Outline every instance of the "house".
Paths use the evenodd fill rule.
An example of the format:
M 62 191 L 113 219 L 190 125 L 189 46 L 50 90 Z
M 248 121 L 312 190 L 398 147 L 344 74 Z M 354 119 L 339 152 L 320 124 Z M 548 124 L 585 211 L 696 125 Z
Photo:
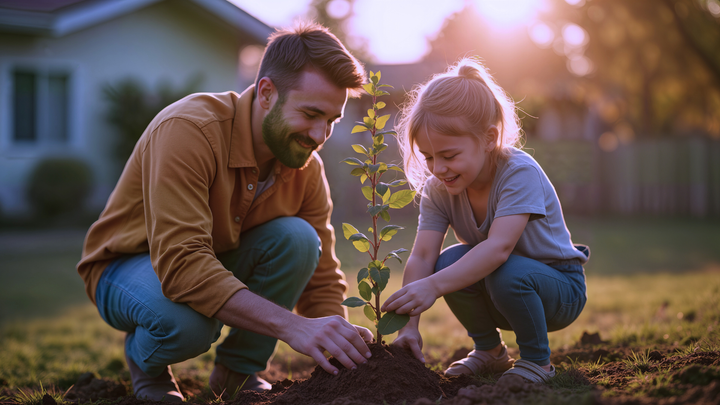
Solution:
M 239 62 L 243 50 L 257 61 L 261 50 L 273 29 L 225 0 L 0 0 L 0 215 L 23 215 L 29 212 L 25 192 L 28 176 L 37 163 L 48 157 L 72 157 L 82 159 L 92 168 L 95 188 L 87 205 L 96 209 L 103 206 L 119 175 L 118 170 L 109 164 L 115 131 L 106 121 L 108 103 L 103 95 L 102 87 L 132 77 L 153 88 L 160 82 L 182 85 L 200 73 L 203 78 L 201 91 L 216 92 L 231 90 L 241 91 L 253 81 L 256 67 Z

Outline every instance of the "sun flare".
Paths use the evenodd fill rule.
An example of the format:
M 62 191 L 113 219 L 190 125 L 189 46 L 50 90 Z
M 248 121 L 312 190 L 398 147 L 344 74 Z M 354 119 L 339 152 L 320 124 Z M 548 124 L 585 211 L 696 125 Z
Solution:
M 505 29 L 515 28 L 521 25 L 528 25 L 534 20 L 538 13 L 544 5 L 544 1 L 532 0 L 474 0 L 473 3 L 478 12 L 490 23 L 498 28 Z

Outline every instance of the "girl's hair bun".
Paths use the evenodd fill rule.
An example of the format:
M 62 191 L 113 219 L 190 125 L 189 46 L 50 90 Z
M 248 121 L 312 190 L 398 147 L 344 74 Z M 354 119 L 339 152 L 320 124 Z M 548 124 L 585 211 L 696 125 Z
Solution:
M 486 83 L 482 76 L 481 72 L 474 66 L 467 64 L 462 65 L 458 66 L 457 75 L 462 78 L 481 81 L 479 82 Z

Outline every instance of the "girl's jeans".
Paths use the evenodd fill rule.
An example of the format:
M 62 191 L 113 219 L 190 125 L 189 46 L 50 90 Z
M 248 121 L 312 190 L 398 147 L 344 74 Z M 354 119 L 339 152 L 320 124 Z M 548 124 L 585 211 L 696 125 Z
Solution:
M 547 265 L 535 260 L 511 254 L 507 261 L 484 279 L 464 289 L 445 295 L 445 300 L 452 311 L 474 341 L 476 350 L 490 350 L 502 343 L 498 328 L 515 332 L 522 359 L 541 365 L 549 364 L 550 354 L 548 332 L 561 329 L 569 325 L 579 316 L 587 300 L 584 270 L 578 261 Z M 451 265 L 473 248 L 469 245 L 458 244 L 443 250 L 436 264 L 435 273 Z M 586 247 L 578 247 L 584 254 L 589 255 Z
M 148 375 L 157 376 L 169 365 L 195 357 L 207 351 L 219 337 L 223 324 L 218 320 L 204 316 L 183 303 L 174 303 L 162 294 L 160 282 L 152 267 L 148 253 L 118 258 L 106 268 L 97 286 L 96 301 L 101 316 L 110 326 L 129 333 L 125 343 L 126 354 Z M 218 255 L 218 260 L 253 292 L 289 309 L 294 307 L 318 264 L 320 253 L 320 241 L 314 228 L 301 218 L 284 216 L 242 233 L 239 249 Z M 276 347 L 277 339 L 234 328 L 217 348 L 216 361 L 236 372 L 250 374 L 264 370 Z

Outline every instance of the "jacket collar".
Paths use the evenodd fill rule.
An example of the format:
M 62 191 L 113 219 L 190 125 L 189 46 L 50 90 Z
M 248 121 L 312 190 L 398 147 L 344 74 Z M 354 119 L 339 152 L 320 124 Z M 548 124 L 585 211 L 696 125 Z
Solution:
M 231 168 L 250 167 L 257 167 L 257 162 L 254 154 L 251 124 L 251 112 L 254 90 L 253 84 L 240 94 L 236 102 L 235 113 L 230 142 L 228 166 Z

